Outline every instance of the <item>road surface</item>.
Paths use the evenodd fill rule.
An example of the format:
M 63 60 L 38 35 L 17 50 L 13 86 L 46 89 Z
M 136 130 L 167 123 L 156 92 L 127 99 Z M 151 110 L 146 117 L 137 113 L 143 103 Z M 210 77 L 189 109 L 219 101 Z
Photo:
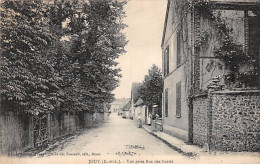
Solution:
M 135 121 L 127 119 L 122 118 L 115 113 L 111 113 L 108 121 L 99 127 L 94 129 L 90 129 L 86 130 L 83 134 L 74 139 L 64 148 L 58 153 L 94 153 L 104 155 L 109 154 L 113 154 L 117 155 L 121 153 L 128 152 L 128 151 L 133 152 L 134 155 L 175 155 L 179 153 L 170 148 L 160 140 L 148 133 L 142 128 L 137 128 Z
M 96 160 L 95 158 L 103 159 L 109 157 L 115 160 L 111 162 L 118 163 L 116 160 L 123 160 L 119 163 L 147 163 L 149 162 L 144 162 L 149 159 L 153 161 L 152 163 L 174 163 L 178 159 L 185 159 L 190 160 L 190 158 L 186 157 L 170 148 L 164 143 L 144 130 L 143 128 L 137 128 L 135 121 L 127 119 L 122 118 L 115 113 L 111 113 L 108 121 L 99 127 L 88 129 L 80 135 L 63 145 L 61 149 L 57 149 L 53 151 L 48 153 L 47 157 L 54 156 L 75 157 L 87 157 L 88 161 L 91 160 Z M 135 159 L 135 161 L 130 161 L 130 159 Z M 163 162 L 158 161 L 163 159 Z
M 226 152 L 212 153 L 205 153 L 195 157 L 187 157 L 177 152 L 170 148 L 160 140 L 148 133 L 143 128 L 138 128 L 133 120 L 124 119 L 113 113 L 110 116 L 108 121 L 101 126 L 96 127 L 86 130 L 78 136 L 71 137 L 63 140 L 65 142 L 57 142 L 57 148 L 43 151 L 41 155 L 27 158 L 12 158 L 7 161 L 10 163 L 53 163 L 53 164 L 57 163 L 61 164 L 68 163 L 101 164 L 165 164 L 188 163 L 259 163 L 259 153 L 247 153 L 243 152 L 239 153 L 230 153 Z

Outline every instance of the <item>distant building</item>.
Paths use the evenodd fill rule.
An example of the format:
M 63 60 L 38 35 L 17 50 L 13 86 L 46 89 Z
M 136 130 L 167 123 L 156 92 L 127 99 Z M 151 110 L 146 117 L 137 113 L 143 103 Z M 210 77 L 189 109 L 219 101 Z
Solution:
M 131 94 L 131 107 L 130 118 L 136 120 L 137 120 L 137 115 L 135 115 L 135 111 L 136 107 L 134 105 L 140 97 L 139 90 L 141 86 L 142 83 L 132 83 Z
M 148 107 L 145 105 L 143 100 L 141 99 L 143 98 L 139 98 L 135 104 L 134 103 L 135 110 L 135 114 L 134 114 L 136 118 L 134 119 L 141 119 L 143 124 L 147 123 L 149 113 L 148 115 Z
M 130 99 L 131 98 L 118 98 L 120 99 L 116 99 L 113 103 L 111 103 L 110 111 L 113 112 L 117 112 L 115 113 L 121 112 L 123 107 L 127 104 Z
M 125 105 L 124 107 L 123 105 L 122 112 L 122 117 L 125 118 L 129 119 L 130 118 L 131 106 L 131 101 L 128 101 Z

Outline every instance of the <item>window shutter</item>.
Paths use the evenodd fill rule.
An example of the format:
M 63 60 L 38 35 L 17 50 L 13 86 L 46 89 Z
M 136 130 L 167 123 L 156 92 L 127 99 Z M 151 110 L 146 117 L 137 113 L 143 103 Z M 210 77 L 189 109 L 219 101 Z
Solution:
M 176 85 L 176 117 L 181 117 L 181 82 L 178 82 Z
M 166 67 L 167 67 L 166 72 L 168 76 L 169 72 L 169 45 L 166 50 L 166 64 L 167 62 Z
M 172 13 L 172 25 L 175 21 L 175 17 L 174 12 L 175 12 L 174 7 L 174 2 L 173 0 L 171 5 Z
M 167 48 L 164 52 L 164 76 L 168 75 L 167 74 Z
M 168 75 L 169 73 L 169 46 L 165 49 L 164 54 L 164 76 Z
M 180 65 L 182 60 L 181 59 L 181 50 L 180 52 L 181 48 L 181 32 L 182 30 L 178 32 L 177 35 L 177 67 Z
M 165 113 L 164 112 L 166 118 L 168 115 L 168 89 L 169 88 L 165 89 L 165 109 L 164 107 Z

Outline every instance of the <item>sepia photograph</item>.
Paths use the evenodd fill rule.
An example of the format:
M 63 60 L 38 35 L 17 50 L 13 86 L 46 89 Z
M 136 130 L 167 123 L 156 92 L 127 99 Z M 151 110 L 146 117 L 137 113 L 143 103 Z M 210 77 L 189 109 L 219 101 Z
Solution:
M 0 0 L 0 155 L 0 164 L 84 164 L 93 165 L 130 164 L 134 165 L 199 164 L 260 164 L 260 0 Z

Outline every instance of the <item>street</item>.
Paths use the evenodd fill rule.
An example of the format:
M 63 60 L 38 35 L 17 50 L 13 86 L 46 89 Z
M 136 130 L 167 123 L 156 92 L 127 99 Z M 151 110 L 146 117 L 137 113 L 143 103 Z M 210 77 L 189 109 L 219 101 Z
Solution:
M 135 121 L 129 119 L 125 119 L 115 113 L 111 113 L 108 120 L 103 124 L 97 127 L 93 128 L 87 129 L 81 134 L 72 139 L 70 139 L 63 143 L 59 144 L 57 148 L 50 151 L 46 151 L 42 154 L 38 154 L 37 159 L 40 158 L 42 162 L 47 162 L 50 160 L 53 162 L 66 162 L 70 163 L 72 160 L 78 163 L 128 163 L 132 164 L 139 163 L 174 163 L 178 161 L 186 162 L 192 159 L 181 154 L 173 150 L 160 140 L 153 136 L 147 132 L 142 128 L 137 128 Z
M 80 154 L 87 154 L 97 156 L 115 155 L 119 156 L 123 156 L 150 155 L 148 156 L 157 155 L 178 155 L 178 153 L 170 148 L 160 140 L 154 137 L 141 128 L 138 128 L 133 120 L 126 119 L 122 118 L 115 113 L 112 113 L 108 121 L 104 124 L 99 127 L 91 129 L 86 130 L 83 134 L 74 139 L 61 150 L 54 154 Z
M 6 159 L 8 161 L 18 163 L 42 163 L 73 163 L 96 164 L 157 164 L 191 163 L 198 163 L 202 162 L 215 163 L 227 163 L 258 162 L 256 157 L 259 157 L 259 154 L 247 153 L 249 154 L 241 153 L 221 153 L 216 154 L 212 153 L 211 154 L 203 153 L 199 156 L 191 157 L 185 156 L 172 149 L 160 140 L 147 132 L 142 128 L 138 128 L 133 120 L 122 118 L 115 113 L 111 113 L 107 122 L 99 126 L 84 130 L 80 135 L 71 137 L 64 139 L 64 142 L 57 142 L 57 146 L 52 149 L 43 151 L 36 156 L 30 157 Z

